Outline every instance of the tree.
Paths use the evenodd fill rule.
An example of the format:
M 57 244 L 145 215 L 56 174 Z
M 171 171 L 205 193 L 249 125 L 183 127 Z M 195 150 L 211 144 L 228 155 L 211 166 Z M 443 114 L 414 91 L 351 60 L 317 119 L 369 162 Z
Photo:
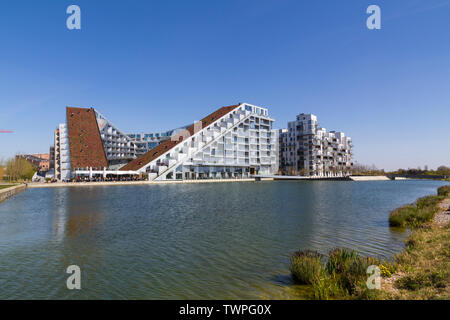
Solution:
M 297 174 L 297 173 L 294 167 L 293 166 L 289 166 L 291 167 L 288 167 L 288 175 L 292 176 Z
M 6 163 L 6 174 L 10 181 L 27 180 L 31 180 L 31 179 L 36 171 L 36 168 L 28 161 L 20 156 L 16 156 L 15 158 L 9 159 Z
M 371 166 L 358 163 L 355 163 L 352 168 L 351 171 L 353 175 L 372 175 L 370 176 L 379 175 L 383 175 L 385 174 L 384 169 L 379 169 L 374 165 Z
M 450 167 L 449 167 L 442 165 L 437 168 L 436 173 L 439 175 L 450 175 Z
M 305 176 L 309 175 L 308 170 L 305 168 L 303 168 L 299 170 L 299 175 L 301 176 Z

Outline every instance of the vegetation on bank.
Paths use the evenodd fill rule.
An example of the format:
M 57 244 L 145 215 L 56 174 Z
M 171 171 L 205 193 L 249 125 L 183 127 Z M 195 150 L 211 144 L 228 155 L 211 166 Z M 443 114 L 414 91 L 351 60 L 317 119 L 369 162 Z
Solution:
M 420 167 L 415 169 L 407 168 L 409 169 L 399 169 L 395 171 L 386 171 L 383 169 L 379 169 L 374 165 L 371 166 L 358 163 L 355 163 L 352 168 L 352 175 L 372 176 L 387 175 L 396 175 L 408 177 L 427 179 L 441 179 L 449 181 L 450 179 L 450 168 L 446 166 L 440 166 L 435 170 L 428 169 L 426 165 L 423 170 Z
M 438 204 L 443 201 L 448 201 L 450 211 L 450 185 L 439 187 L 437 196 L 429 196 L 418 199 L 415 204 L 402 207 L 393 211 L 389 219 L 391 225 L 391 219 L 397 225 L 414 228 L 406 243 L 404 251 L 394 256 L 391 262 L 372 257 L 361 256 L 356 251 L 343 248 L 337 248 L 324 255 L 317 252 L 308 250 L 295 252 L 291 257 L 290 264 L 290 269 L 293 280 L 299 284 L 311 285 L 313 294 L 311 298 L 316 299 L 450 299 L 450 226 L 448 222 L 443 224 L 429 223 L 439 210 Z M 379 267 L 382 280 L 381 290 L 368 289 L 367 284 L 368 279 L 367 268 L 373 265 Z
M 335 248 L 328 253 L 327 257 L 317 252 L 308 250 L 295 252 L 291 257 L 290 270 L 295 283 L 311 285 L 313 293 L 311 298 L 323 300 L 326 299 L 377 299 L 379 294 L 378 290 L 372 290 L 368 289 L 366 284 L 368 277 L 367 271 L 368 267 L 373 265 L 379 267 L 382 275 L 389 276 L 396 271 L 396 265 L 384 260 L 384 262 L 377 258 L 360 256 L 356 251 L 344 248 Z
M 442 186 L 438 188 L 437 192 L 439 196 L 442 196 L 447 197 L 450 193 L 450 185 L 444 185 L 446 186 Z
M 398 254 L 395 258 L 398 270 L 397 279 L 389 286 L 382 286 L 382 299 L 439 299 L 450 300 L 450 224 L 443 225 L 431 224 L 425 227 L 414 230 L 406 242 L 406 246 L 404 251 Z
M 5 185 L 0 185 L 0 190 L 3 189 L 9 188 L 14 186 L 16 184 L 7 184 Z
M 426 165 L 424 169 L 419 168 L 415 169 L 399 169 L 396 171 L 390 172 L 391 174 L 421 176 L 425 176 L 429 175 L 431 176 L 435 175 L 442 176 L 450 176 L 450 168 L 446 166 L 440 166 L 435 170 L 430 170 Z
M 443 186 L 438 189 L 438 195 L 432 195 L 420 198 L 413 204 L 409 204 L 402 207 L 396 209 L 391 212 L 389 216 L 389 222 L 390 226 L 395 227 L 402 227 L 417 228 L 433 219 L 435 215 L 439 210 L 438 205 L 449 193 L 450 186 Z
M 30 162 L 25 159 L 21 157 L 15 157 L 6 161 L 2 167 L 0 171 L 0 181 L 3 179 L 10 182 L 20 182 L 30 180 L 33 176 L 37 169 Z

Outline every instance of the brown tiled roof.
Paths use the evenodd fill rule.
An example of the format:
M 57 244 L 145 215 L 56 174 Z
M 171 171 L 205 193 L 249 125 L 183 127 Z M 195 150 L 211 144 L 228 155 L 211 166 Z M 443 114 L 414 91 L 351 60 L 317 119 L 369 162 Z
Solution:
M 138 158 L 130 162 L 126 165 L 119 170 L 137 170 L 141 168 L 158 157 L 174 147 L 183 141 L 183 137 L 181 135 L 178 141 L 173 141 L 170 139 L 163 142 Z M 201 120 L 202 128 L 204 128 L 223 116 L 237 108 L 240 104 L 235 105 L 223 107 L 217 110 Z M 185 129 L 192 135 L 194 134 L 194 124 Z
M 66 110 L 70 152 L 71 164 L 72 169 L 79 168 L 85 168 L 90 167 L 100 169 L 104 167 L 108 167 L 108 165 L 95 114 L 94 108 L 83 108 L 67 107 Z

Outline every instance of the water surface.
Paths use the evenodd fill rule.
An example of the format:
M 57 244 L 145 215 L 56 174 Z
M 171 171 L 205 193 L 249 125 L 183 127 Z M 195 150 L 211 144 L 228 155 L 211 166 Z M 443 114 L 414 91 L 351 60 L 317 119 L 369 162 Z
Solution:
M 388 228 L 388 212 L 401 205 L 415 201 L 418 197 L 434 193 L 443 182 L 433 181 L 375 181 L 371 182 L 319 181 L 281 181 L 277 182 L 257 182 L 160 185 L 29 189 L 0 204 L 0 299 L 90 299 L 94 298 L 111 299 L 294 299 L 306 296 L 301 288 L 292 284 L 288 270 L 289 253 L 299 249 L 314 249 L 324 253 L 336 246 L 353 248 L 365 254 L 389 257 L 402 249 L 407 232 Z M 66 287 L 66 267 L 73 264 L 80 266 L 82 273 L 82 289 L 70 291 Z

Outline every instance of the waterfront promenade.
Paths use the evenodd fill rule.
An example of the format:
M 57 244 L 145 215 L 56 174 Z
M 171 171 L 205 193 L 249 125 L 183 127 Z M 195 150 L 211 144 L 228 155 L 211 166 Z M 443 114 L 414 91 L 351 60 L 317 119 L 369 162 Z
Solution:
M 249 178 L 247 179 L 216 179 L 194 180 L 177 180 L 169 181 L 171 180 L 157 181 L 124 181 L 102 182 L 68 182 L 46 183 L 32 183 L 28 184 L 28 188 L 46 188 L 69 187 L 76 187 L 99 186 L 113 186 L 136 185 L 147 185 L 170 184 L 200 183 L 215 183 L 238 182 L 255 182 L 255 178 Z
M 212 183 L 248 182 L 271 181 L 277 180 L 284 181 L 296 181 L 294 180 L 313 181 L 319 180 L 324 181 L 387 181 L 392 180 L 385 176 L 365 176 L 333 177 L 317 177 L 295 176 L 278 176 L 280 175 L 266 176 L 258 175 L 250 178 L 240 179 L 209 179 L 185 180 L 139 181 L 116 181 L 104 182 L 100 181 L 94 182 L 68 182 L 46 183 L 29 183 L 28 188 L 47 188 L 70 187 L 104 186 L 144 185 L 171 184 Z

